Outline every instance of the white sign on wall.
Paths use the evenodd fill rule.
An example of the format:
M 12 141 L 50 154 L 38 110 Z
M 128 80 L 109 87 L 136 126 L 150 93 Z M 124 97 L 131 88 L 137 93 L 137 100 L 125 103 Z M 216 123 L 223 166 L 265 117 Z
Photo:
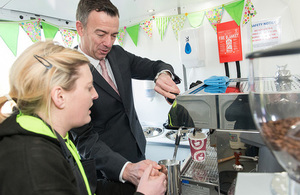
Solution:
M 280 18 L 275 18 L 277 19 L 268 19 L 255 22 L 252 23 L 252 32 L 251 34 L 253 47 L 253 51 L 254 51 L 267 48 L 276 45 L 280 44 L 281 38 L 281 27 Z

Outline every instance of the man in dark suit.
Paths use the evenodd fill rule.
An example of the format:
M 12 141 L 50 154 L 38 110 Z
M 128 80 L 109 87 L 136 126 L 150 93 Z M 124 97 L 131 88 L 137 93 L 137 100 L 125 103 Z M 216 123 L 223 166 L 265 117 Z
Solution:
M 116 193 L 116 189 L 124 190 L 123 185 L 132 186 L 133 191 L 138 184 L 141 176 L 148 164 L 152 164 L 155 170 L 161 168 L 156 162 L 149 160 L 145 160 L 145 151 L 146 141 L 134 107 L 132 88 L 132 79 L 149 80 L 155 80 L 156 83 L 155 90 L 166 98 L 175 99 L 175 94 L 181 93 L 175 83 L 180 83 L 180 79 L 174 74 L 172 66 L 161 61 L 152 61 L 148 59 L 139 57 L 126 51 L 121 47 L 114 44 L 119 28 L 119 14 L 117 9 L 109 0 L 81 0 L 78 5 L 76 16 L 76 26 L 78 34 L 81 38 L 78 50 L 82 52 L 88 57 L 91 62 L 91 69 L 94 81 L 94 86 L 100 97 L 95 101 L 91 109 L 92 124 L 84 128 L 78 129 L 73 131 L 75 139 L 76 145 L 82 157 L 94 157 L 96 160 L 97 174 L 99 179 L 103 181 L 102 193 Z M 110 82 L 106 80 L 105 71 L 102 64 L 106 67 L 109 77 Z

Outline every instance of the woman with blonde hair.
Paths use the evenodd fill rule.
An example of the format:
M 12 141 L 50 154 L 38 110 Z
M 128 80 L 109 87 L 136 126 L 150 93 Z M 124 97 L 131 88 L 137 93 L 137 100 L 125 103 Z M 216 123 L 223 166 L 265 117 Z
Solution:
M 10 114 L 0 112 L 0 190 L 1 195 L 25 194 L 30 195 L 41 194 L 45 195 L 50 194 L 60 195 L 64 194 L 77 195 L 90 195 L 95 192 L 96 184 L 96 172 L 93 160 L 82 162 L 74 145 L 70 139 L 68 133 L 70 129 L 79 127 L 90 122 L 90 108 L 93 104 L 93 100 L 97 99 L 98 95 L 93 86 L 93 80 L 88 59 L 78 51 L 61 46 L 51 41 L 34 43 L 20 55 L 11 68 L 9 77 L 10 91 L 8 95 L 0 98 L 0 108 L 8 104 L 15 106 Z M 152 169 L 150 165 L 142 178 L 137 190 L 139 193 L 150 194 L 162 194 L 166 191 L 165 174 L 151 175 Z

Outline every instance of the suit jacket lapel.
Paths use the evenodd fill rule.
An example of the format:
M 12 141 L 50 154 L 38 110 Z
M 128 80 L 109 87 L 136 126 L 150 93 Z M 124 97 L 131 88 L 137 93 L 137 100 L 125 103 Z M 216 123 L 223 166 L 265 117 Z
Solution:
M 109 53 L 109 55 L 107 55 L 107 58 L 110 64 L 112 71 L 113 72 L 116 83 L 120 96 L 121 96 L 121 98 L 124 93 L 124 89 L 122 77 L 119 67 L 116 61 L 113 59 L 116 59 L 110 56 L 114 54 Z
M 121 99 L 119 95 L 117 93 L 106 81 L 96 69 L 91 63 L 90 65 L 91 71 L 93 76 L 94 84 L 98 85 L 100 87 L 112 96 L 120 101 L 121 101 Z M 100 99 L 101 98 L 101 94 L 99 94 Z

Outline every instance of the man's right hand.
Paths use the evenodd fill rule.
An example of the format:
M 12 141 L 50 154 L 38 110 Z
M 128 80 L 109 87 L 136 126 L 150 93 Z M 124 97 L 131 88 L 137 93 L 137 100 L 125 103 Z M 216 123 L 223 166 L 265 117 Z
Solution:
M 174 94 L 180 94 L 180 90 L 176 84 L 172 79 L 170 73 L 164 73 L 159 75 L 155 83 L 155 85 L 154 90 L 158 93 L 165 97 L 166 98 L 172 99 L 172 100 L 176 98 L 176 95 Z M 171 105 L 173 103 L 167 102 Z
M 136 186 L 138 186 L 139 183 L 142 176 L 149 165 L 152 165 L 152 169 L 150 173 L 150 176 L 156 176 L 160 175 L 160 174 L 159 170 L 162 168 L 161 166 L 157 164 L 157 162 L 149 160 L 144 160 L 137 163 L 128 163 L 125 168 L 123 174 L 123 179 L 132 183 Z

